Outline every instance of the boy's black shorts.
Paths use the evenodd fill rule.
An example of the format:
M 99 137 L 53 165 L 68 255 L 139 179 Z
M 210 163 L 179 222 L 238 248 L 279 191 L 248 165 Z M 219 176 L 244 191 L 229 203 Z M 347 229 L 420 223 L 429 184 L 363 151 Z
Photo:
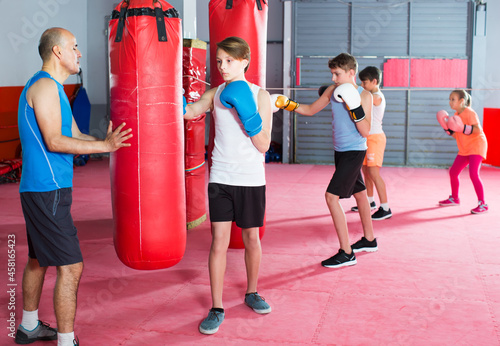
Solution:
M 265 186 L 250 187 L 240 186 L 234 186 L 215 183 L 209 183 L 208 188 L 209 206 L 210 218 L 211 222 L 218 222 L 235 221 L 237 226 L 241 228 L 247 228 L 262 227 L 264 222 L 265 208 Z
M 24 192 L 20 194 L 22 207 L 26 223 L 27 237 L 30 258 L 37 259 L 41 267 L 52 266 L 62 266 L 77 263 L 83 261 L 76 229 L 71 215 L 72 195 L 72 188 L 64 188 L 62 189 L 46 192 Z
M 335 151 L 334 155 L 335 171 L 326 191 L 342 198 L 349 198 L 353 195 L 366 189 L 361 172 L 361 168 L 365 157 L 366 151 L 351 151 L 341 152 Z

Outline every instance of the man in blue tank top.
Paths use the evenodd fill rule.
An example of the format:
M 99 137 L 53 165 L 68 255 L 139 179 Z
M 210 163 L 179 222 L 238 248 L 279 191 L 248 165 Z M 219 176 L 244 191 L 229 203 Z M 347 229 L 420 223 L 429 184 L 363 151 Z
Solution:
M 38 49 L 43 63 L 42 68 L 27 83 L 20 97 L 18 112 L 18 123 L 23 155 L 23 168 L 20 186 L 20 197 L 26 224 L 28 247 L 28 260 L 23 277 L 23 314 L 21 323 L 17 330 L 15 341 L 20 344 L 25 344 L 40 340 L 58 340 L 58 346 L 79 344 L 74 335 L 74 322 L 76 310 L 77 292 L 83 268 L 83 262 L 76 230 L 70 211 L 72 200 L 73 155 L 112 152 L 131 145 L 126 142 L 132 135 L 130 129 L 124 130 L 124 122 L 113 131 L 111 121 L 104 140 L 81 133 L 73 117 L 70 105 L 62 84 L 70 75 L 78 73 L 80 69 L 79 60 L 81 56 L 75 37 L 67 30 L 60 28 L 49 28 L 41 36 Z M 57 330 L 38 320 L 38 310 L 45 274 L 48 266 L 57 266 L 57 279 L 54 291 L 54 306 L 57 323 Z
M 355 253 L 362 251 L 373 252 L 378 250 L 377 242 L 374 236 L 370 208 L 362 175 L 361 170 L 367 147 L 366 140 L 370 130 L 372 113 L 372 95 L 361 87 L 356 85 L 355 80 L 358 67 L 357 61 L 351 54 L 342 53 L 329 61 L 328 65 L 331 71 L 333 84 L 324 89 L 318 99 L 311 104 L 299 104 L 282 95 L 276 97 L 276 107 L 296 112 L 303 115 L 311 116 L 322 110 L 330 103 L 332 107 L 332 119 L 335 171 L 325 194 L 326 201 L 331 214 L 340 245 L 339 252 L 321 263 L 324 267 L 335 268 L 357 264 Z M 356 199 L 364 235 L 360 240 L 351 245 L 349 239 L 346 217 L 340 202 L 340 198 L 350 198 L 352 195 Z

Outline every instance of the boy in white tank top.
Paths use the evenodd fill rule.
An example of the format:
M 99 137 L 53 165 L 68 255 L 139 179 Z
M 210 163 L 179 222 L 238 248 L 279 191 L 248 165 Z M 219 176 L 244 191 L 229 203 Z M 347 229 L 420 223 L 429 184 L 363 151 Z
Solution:
M 386 137 L 382 127 L 382 122 L 384 115 L 386 103 L 385 98 L 379 87 L 381 82 L 382 72 L 376 66 L 369 66 L 359 72 L 359 77 L 361 81 L 361 86 L 366 90 L 372 93 L 373 97 L 373 110 L 371 128 L 367 141 L 367 153 L 363 164 L 362 171 L 364 175 L 368 198 L 372 209 L 376 209 L 376 204 L 374 200 L 374 185 L 376 189 L 380 200 L 380 207 L 372 216 L 372 220 L 383 220 L 392 217 L 392 212 L 388 204 L 386 185 L 380 174 L 380 169 L 382 166 L 384 153 L 386 145 Z M 358 211 L 357 206 L 350 209 L 353 211 Z
M 222 295 L 227 251 L 230 240 L 232 222 L 242 229 L 242 236 L 245 247 L 247 286 L 244 302 L 257 313 L 264 314 L 271 312 L 271 308 L 257 292 L 257 282 L 262 253 L 258 228 L 263 226 L 265 207 L 265 181 L 264 154 L 270 147 L 272 122 L 271 101 L 269 93 L 265 90 L 246 81 L 245 77 L 250 61 L 250 48 L 244 40 L 238 37 L 229 37 L 217 44 L 217 65 L 225 83 L 204 93 L 198 101 L 185 107 L 184 119 L 192 119 L 212 109 L 215 132 L 213 143 L 208 191 L 212 236 L 212 242 L 209 257 L 209 270 L 212 300 L 212 306 L 207 317 L 199 324 L 199 331 L 204 334 L 215 334 L 225 317 L 222 301 Z

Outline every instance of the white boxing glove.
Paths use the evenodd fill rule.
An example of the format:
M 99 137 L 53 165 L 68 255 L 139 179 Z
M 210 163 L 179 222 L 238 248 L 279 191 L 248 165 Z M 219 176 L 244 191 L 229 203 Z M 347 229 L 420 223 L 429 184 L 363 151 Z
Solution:
M 361 106 L 361 98 L 359 93 L 356 87 L 350 83 L 346 83 L 340 85 L 335 88 L 334 93 L 334 97 L 338 102 L 342 102 L 346 103 L 349 113 L 351 117 L 354 122 L 359 122 L 365 118 L 365 114 L 363 109 Z

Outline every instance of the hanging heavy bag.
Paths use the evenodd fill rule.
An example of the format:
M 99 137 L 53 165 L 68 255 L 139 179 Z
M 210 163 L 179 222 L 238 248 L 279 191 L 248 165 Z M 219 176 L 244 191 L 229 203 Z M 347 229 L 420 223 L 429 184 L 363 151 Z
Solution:
M 160 0 L 132 0 L 121 2 L 114 10 L 109 24 L 110 100 L 111 118 L 114 128 L 124 121 L 134 134 L 130 141 L 131 147 L 124 148 L 111 154 L 110 167 L 114 225 L 114 242 L 117 255 L 124 264 L 135 269 L 159 269 L 173 266 L 182 259 L 186 244 L 186 228 L 182 91 L 182 45 L 181 22 L 175 9 L 167 2 Z

